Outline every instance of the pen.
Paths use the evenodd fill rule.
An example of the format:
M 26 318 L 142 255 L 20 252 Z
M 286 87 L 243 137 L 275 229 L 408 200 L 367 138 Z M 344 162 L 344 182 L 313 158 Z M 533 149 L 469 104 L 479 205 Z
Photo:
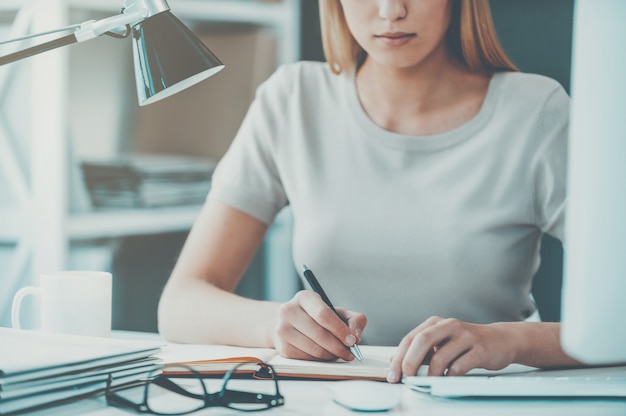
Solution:
M 306 265 L 302 265 L 303 271 L 304 276 L 314 291 L 319 294 L 322 299 L 332 310 L 341 319 L 345 322 L 345 320 L 338 314 L 330 300 L 321 286 L 313 273 Z M 350 350 L 353 354 L 359 361 L 363 361 L 363 358 L 361 352 L 356 343 L 353 346 L 349 347 Z

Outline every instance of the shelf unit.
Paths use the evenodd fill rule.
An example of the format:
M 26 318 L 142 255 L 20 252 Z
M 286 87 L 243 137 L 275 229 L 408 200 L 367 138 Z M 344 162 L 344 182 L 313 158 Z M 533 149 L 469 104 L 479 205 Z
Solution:
M 0 207 L 0 244 L 13 245 L 10 262 L 0 272 L 0 316 L 6 316 L 12 295 L 18 287 L 31 283 L 32 276 L 37 276 L 44 271 L 67 268 L 69 244 L 74 241 L 189 230 L 200 208 L 195 206 L 139 210 L 125 210 L 71 214 L 68 202 L 71 191 L 69 165 L 75 161 L 69 159 L 67 78 L 68 68 L 67 48 L 61 48 L 0 68 L 0 108 L 11 105 L 6 98 L 9 81 L 18 68 L 30 68 L 29 124 L 30 132 L 14 132 L 9 120 L 0 115 L 0 174 L 8 185 L 14 204 Z M 300 56 L 300 0 L 267 1 L 259 0 L 169 0 L 169 4 L 173 13 L 183 21 L 194 22 L 228 22 L 245 23 L 268 27 L 276 32 L 278 41 L 278 64 L 297 61 Z M 9 36 L 13 38 L 57 28 L 68 24 L 68 18 L 70 10 L 76 10 L 114 15 L 120 12 L 122 0 L 3 0 L 0 4 L 0 12 L 16 12 Z M 280 215 L 268 234 L 266 244 L 285 247 L 284 229 L 290 225 L 289 212 Z M 25 166 L 20 166 L 16 142 L 28 139 L 28 160 Z M 285 288 L 275 282 L 269 282 L 270 299 L 284 297 Z M 285 264 L 277 264 L 278 258 L 270 255 L 266 264 L 277 271 L 289 269 Z M 0 51 L 2 55 L 12 51 L 6 48 Z M 273 230 L 281 230 L 284 234 L 274 235 Z M 12 44 L 15 49 L 24 45 Z

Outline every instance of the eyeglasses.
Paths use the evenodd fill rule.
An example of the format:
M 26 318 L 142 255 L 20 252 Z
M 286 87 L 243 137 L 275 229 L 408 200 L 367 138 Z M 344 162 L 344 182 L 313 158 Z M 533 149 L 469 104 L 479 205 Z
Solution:
M 185 415 L 206 408 L 219 406 L 247 412 L 264 410 L 283 405 L 284 397 L 279 393 L 278 381 L 274 370 L 271 365 L 264 363 L 255 364 L 251 379 L 245 379 L 233 377 L 244 366 L 250 366 L 250 363 L 240 363 L 227 372 L 221 380 L 204 378 L 201 374 L 187 366 L 168 367 L 168 373 L 159 375 L 155 378 L 145 381 L 143 385 L 120 389 L 107 388 L 106 395 L 107 403 L 111 405 L 131 408 L 140 413 L 145 413 L 157 415 Z M 211 386 L 215 387 L 216 383 L 222 386 L 210 392 Z

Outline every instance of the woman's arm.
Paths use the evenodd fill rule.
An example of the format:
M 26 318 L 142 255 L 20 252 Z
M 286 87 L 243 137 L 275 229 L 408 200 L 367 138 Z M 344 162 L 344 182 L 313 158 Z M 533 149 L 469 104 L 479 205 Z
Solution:
M 248 299 L 232 293 L 262 242 L 268 225 L 254 217 L 220 202 L 209 199 L 202 210 L 192 229 L 159 302 L 159 332 L 167 339 L 187 343 L 207 343 L 276 348 L 282 355 L 293 358 L 333 360 L 338 357 L 349 360 L 354 358 L 346 347 L 359 341 L 359 335 L 367 323 L 364 315 L 337 308 L 348 322 L 348 327 L 313 291 L 301 291 L 285 304 Z
M 499 370 L 513 363 L 517 363 L 537 367 L 577 366 L 582 364 L 563 353 L 560 342 L 560 324 L 556 323 L 525 322 L 497 323 L 483 325 L 466 323 L 455 319 L 445 319 L 437 317 L 431 317 L 404 337 L 391 364 L 388 380 L 397 383 L 403 375 L 415 375 L 420 365 L 429 364 L 428 375 L 463 375 L 473 368 L 482 368 L 492 370 Z
M 161 296 L 158 310 L 159 332 L 166 338 L 177 342 L 194 343 L 214 343 L 262 347 L 272 346 L 268 327 L 275 319 L 279 304 L 248 299 L 232 294 L 263 240 L 267 225 L 259 220 L 220 202 L 209 199 L 201 211 L 185 243 L 179 258 Z

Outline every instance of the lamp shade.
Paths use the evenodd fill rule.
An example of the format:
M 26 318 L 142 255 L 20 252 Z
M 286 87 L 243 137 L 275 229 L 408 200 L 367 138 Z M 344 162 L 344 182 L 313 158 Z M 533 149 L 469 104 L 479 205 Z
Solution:
M 135 77 L 139 106 L 146 105 L 171 95 L 195 84 L 209 77 L 224 68 L 222 62 L 178 19 L 168 10 L 149 17 L 132 28 L 132 36 Z

